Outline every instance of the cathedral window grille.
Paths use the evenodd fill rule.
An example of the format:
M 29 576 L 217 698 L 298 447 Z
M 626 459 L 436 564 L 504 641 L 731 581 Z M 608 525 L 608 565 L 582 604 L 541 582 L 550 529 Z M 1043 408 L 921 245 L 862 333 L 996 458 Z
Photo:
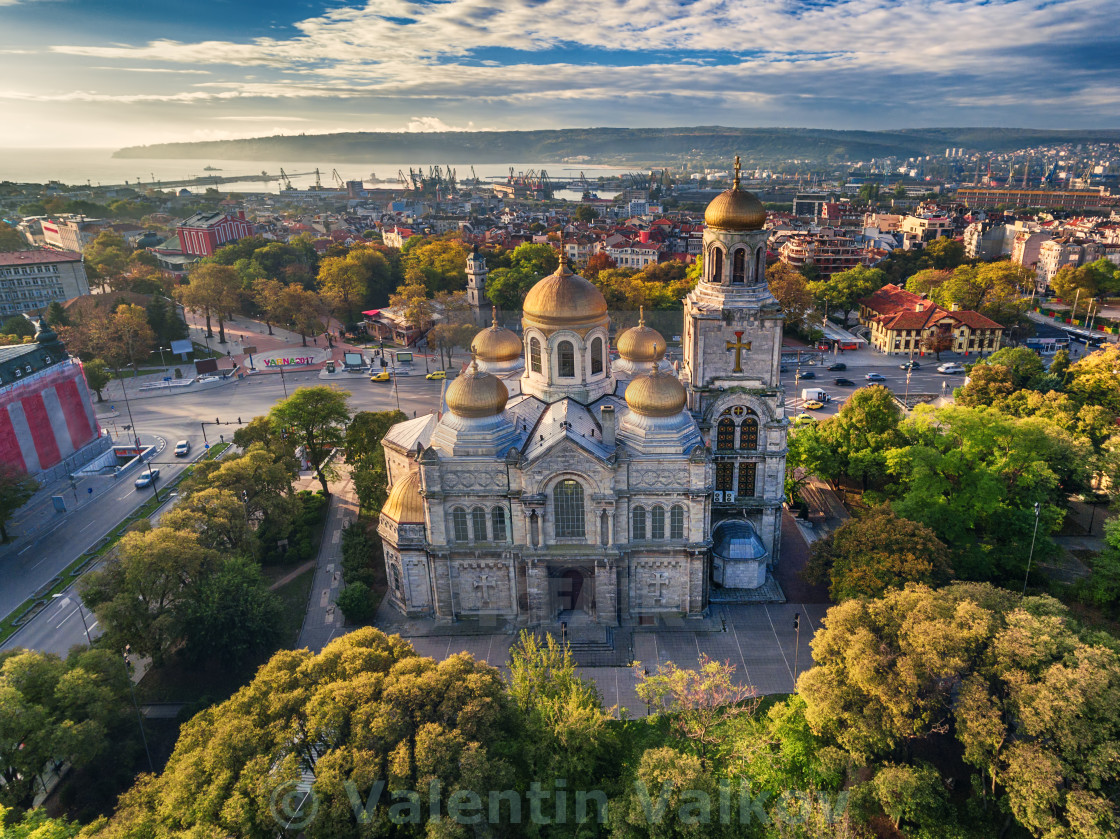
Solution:
M 403 597 L 404 594 L 400 571 L 394 564 L 391 568 L 392 584 L 394 589 L 399 596 Z
M 568 341 L 562 341 L 557 346 L 557 354 L 558 376 L 562 378 L 575 378 L 575 370 L 574 347 L 572 343 Z
M 455 507 L 452 512 L 453 528 L 455 541 L 460 542 L 465 542 L 469 541 L 467 514 L 466 510 L 461 507 Z
M 740 429 L 739 447 L 743 449 L 756 450 L 758 447 L 759 431 L 759 425 L 755 416 L 748 416 L 742 422 Z
M 726 417 L 719 420 L 717 428 L 716 450 L 731 450 L 734 448 L 735 426 L 734 422 L 730 417 Z
M 712 282 L 718 284 L 723 283 L 723 263 L 724 259 L 723 250 L 717 247 L 713 251 Z
M 680 540 L 684 538 L 684 508 L 680 505 L 674 505 L 670 511 L 670 539 L 675 540 Z
M 738 495 L 743 496 L 755 496 L 755 491 L 757 464 L 753 463 L 742 463 L 739 465 L 738 488 Z
M 584 495 L 582 486 L 575 480 L 568 479 L 559 482 L 554 491 L 554 501 L 556 537 L 561 538 L 581 538 L 585 536 L 584 513 Z
M 474 541 L 487 541 L 487 520 L 485 508 L 479 507 L 474 507 L 471 512 L 471 522 Z
M 508 537 L 506 523 L 505 509 L 501 507 L 494 507 L 491 514 L 493 540 L 497 542 L 506 541 Z
M 534 337 L 530 341 L 529 348 L 530 346 L 530 366 L 531 372 L 542 373 L 541 354 L 541 345 L 539 339 Z
M 734 463 L 730 461 L 720 461 L 715 464 L 715 489 L 719 492 L 727 492 L 732 490 Z
M 656 506 L 651 509 L 650 522 L 651 523 L 650 532 L 651 538 L 655 540 L 663 540 L 665 537 L 665 511 L 663 507 Z
M 741 248 L 735 250 L 733 257 L 732 279 L 731 282 L 737 284 L 745 283 L 746 250 Z
M 633 540 L 638 541 L 646 539 L 646 512 L 645 508 L 641 506 L 636 506 L 633 511 Z
M 591 344 L 591 371 L 592 375 L 601 374 L 604 368 L 603 357 L 603 343 L 601 338 L 595 337 Z

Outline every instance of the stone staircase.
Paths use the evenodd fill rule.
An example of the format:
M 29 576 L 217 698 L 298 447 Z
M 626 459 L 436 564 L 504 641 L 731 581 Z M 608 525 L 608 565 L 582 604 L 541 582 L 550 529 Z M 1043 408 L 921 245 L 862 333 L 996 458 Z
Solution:
M 534 634 L 543 643 L 549 635 L 559 644 L 566 642 L 576 664 L 584 667 L 617 666 L 629 666 L 631 653 L 630 629 L 598 625 L 599 624 L 568 622 L 566 633 L 558 624 L 536 629 Z

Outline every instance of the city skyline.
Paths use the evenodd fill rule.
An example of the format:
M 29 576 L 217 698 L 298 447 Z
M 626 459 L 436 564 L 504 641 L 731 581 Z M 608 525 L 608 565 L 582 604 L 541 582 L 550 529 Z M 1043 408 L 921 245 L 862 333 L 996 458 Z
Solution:
M 495 9 L 486 0 L 276 3 L 267 6 L 218 1 L 195 3 L 196 15 L 128 0 L 0 0 L 0 97 L 9 113 L 6 147 L 113 147 L 148 143 L 358 130 L 413 131 L 706 124 L 840 128 L 891 128 L 953 125 L 1084 128 L 1117 126 L 1120 88 L 1116 75 L 1120 46 L 1107 0 L 954 0 L 850 0 L 814 3 L 626 0 L 603 6 L 582 0 L 512 0 Z

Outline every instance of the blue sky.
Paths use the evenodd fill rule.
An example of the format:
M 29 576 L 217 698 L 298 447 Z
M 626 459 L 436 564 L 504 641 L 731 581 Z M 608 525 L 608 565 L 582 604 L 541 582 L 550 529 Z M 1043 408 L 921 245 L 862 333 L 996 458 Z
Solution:
M 0 96 L 7 116 L 0 146 L 80 147 L 350 130 L 526 129 L 590 126 L 724 125 L 853 128 L 983 125 L 1039 127 L 1120 127 L 1120 37 L 1115 0 L 568 0 L 375 0 L 371 2 L 200 0 L 177 4 L 134 0 L 0 0 Z

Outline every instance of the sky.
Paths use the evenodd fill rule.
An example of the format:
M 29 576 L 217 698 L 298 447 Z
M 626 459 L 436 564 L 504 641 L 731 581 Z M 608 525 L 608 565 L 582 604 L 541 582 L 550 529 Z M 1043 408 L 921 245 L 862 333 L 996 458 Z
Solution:
M 5 112 L 0 147 L 116 147 L 151 143 L 342 131 L 507 130 L 605 126 L 641 127 L 707 125 L 872 129 L 932 126 L 1001 126 L 1055 128 L 1120 128 L 1120 38 L 1116 0 L 506 0 L 189 0 L 183 4 L 134 0 L 0 0 L 0 102 Z

